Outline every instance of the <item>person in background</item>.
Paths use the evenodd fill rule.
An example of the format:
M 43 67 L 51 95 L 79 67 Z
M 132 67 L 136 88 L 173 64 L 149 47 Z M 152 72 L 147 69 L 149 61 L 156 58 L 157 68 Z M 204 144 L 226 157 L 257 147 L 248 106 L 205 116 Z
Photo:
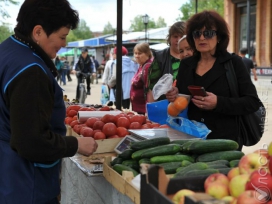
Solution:
M 178 47 L 180 55 L 180 60 L 184 59 L 185 58 L 189 57 L 193 55 L 193 52 L 186 39 L 186 35 L 184 35 L 178 42 Z
M 254 78 L 255 82 L 256 81 L 258 80 L 256 72 L 256 69 L 252 60 L 246 57 L 247 52 L 248 52 L 247 48 L 241 48 L 239 52 L 239 56 L 241 56 L 244 63 L 246 67 L 249 74 L 250 76 L 251 72 L 252 71 Z
M 58 51 L 62 47 L 66 47 L 66 38 L 69 33 L 70 29 L 75 29 L 79 21 L 78 11 L 72 9 L 71 6 L 67 0 L 48 0 L 44 1 L 32 0 L 25 0 L 22 4 L 18 13 L 17 20 L 17 24 L 14 30 L 14 34 L 0 44 L 0 63 L 1 91 L 0 104 L 1 108 L 0 117 L 1 122 L 0 133 L 0 173 L 1 177 L 0 188 L 0 204 L 9 203 L 55 204 L 59 203 L 57 198 L 60 192 L 60 183 L 59 183 L 62 158 L 74 156 L 77 152 L 84 155 L 88 156 L 95 152 L 97 147 L 96 141 L 90 137 L 83 137 L 77 138 L 73 136 L 66 136 L 66 128 L 64 122 L 66 115 L 66 109 L 63 98 L 63 91 L 55 79 L 58 73 L 52 60 L 55 58 Z M 22 99 L 27 99 L 27 102 L 23 102 Z
M 239 136 L 239 126 L 236 119 L 239 115 L 249 114 L 257 111 L 260 105 L 256 89 L 249 76 L 242 60 L 238 55 L 231 55 L 227 50 L 229 42 L 229 32 L 227 23 L 216 11 L 204 11 L 194 15 L 187 21 L 186 30 L 187 40 L 194 53 L 192 57 L 185 58 L 181 61 L 177 77 L 176 87 L 174 87 L 165 95 L 170 102 L 173 102 L 179 93 L 184 94 L 191 95 L 188 89 L 189 84 L 204 87 L 207 93 L 207 96 L 192 96 L 191 100 L 188 106 L 188 119 L 204 123 L 212 132 L 208 134 L 207 139 L 228 139 L 236 141 L 239 145 L 239 150 L 242 149 L 243 144 Z M 232 98 L 227 78 L 224 64 L 231 59 L 236 74 L 239 90 L 240 98 Z
M 98 69 L 100 65 L 99 63 L 95 58 L 95 56 L 91 56 L 91 58 L 93 65 L 93 69 L 92 80 L 91 81 L 93 85 L 94 79 L 95 77 L 96 80 L 96 84 L 98 84 Z
M 63 85 L 66 85 L 66 78 L 67 72 L 69 69 L 69 63 L 66 59 L 66 57 L 62 56 L 61 59 L 61 61 L 63 65 L 61 71 L 61 80 L 63 83 Z
M 55 66 L 58 71 L 58 74 L 56 78 L 57 82 L 60 81 L 59 83 L 61 84 L 61 72 L 63 65 L 62 61 L 58 58 L 60 57 L 58 55 L 55 59 Z
M 137 64 L 132 61 L 128 56 L 126 56 L 128 53 L 127 49 L 123 46 L 122 47 L 122 107 L 125 109 L 129 109 L 130 107 L 130 97 L 131 81 L 136 72 L 138 68 Z M 116 63 L 114 63 L 113 66 L 113 70 L 112 75 L 108 83 L 109 87 L 112 88 L 116 86 Z M 116 46 L 113 51 L 116 56 L 117 50 Z
M 148 84 L 146 88 L 145 89 L 145 93 L 147 96 L 147 101 L 150 102 L 154 102 L 154 99 L 152 94 L 152 90 L 154 86 L 158 81 L 164 74 L 169 73 L 173 75 L 173 81 L 175 80 L 177 75 L 180 62 L 180 55 L 178 47 L 178 43 L 179 39 L 183 37 L 185 33 L 185 22 L 180 21 L 175 23 L 170 27 L 167 38 L 167 43 L 169 47 L 159 51 L 156 51 L 152 54 L 154 54 L 154 59 L 152 64 L 149 69 L 148 80 Z M 165 94 L 158 99 L 159 100 L 165 99 Z
M 76 74 L 78 82 L 77 84 L 76 99 L 77 101 L 79 98 L 79 87 L 81 82 L 82 84 L 82 79 L 83 75 L 79 73 L 81 72 L 85 74 L 87 74 L 86 80 L 87 90 L 87 95 L 91 95 L 91 88 L 90 83 L 91 85 L 91 80 L 90 76 L 93 70 L 93 66 L 89 55 L 88 54 L 88 49 L 84 47 L 81 51 L 81 54 L 78 60 L 78 61 L 75 66 L 75 71 L 79 72 Z
M 107 85 L 108 87 L 110 96 L 109 97 L 109 103 L 108 101 L 107 106 L 111 106 L 113 105 L 115 101 L 115 97 L 114 92 L 115 94 L 115 88 L 114 86 L 111 88 L 108 85 L 108 84 L 113 72 L 113 65 L 115 62 L 116 58 L 116 54 L 113 53 L 113 50 L 111 53 L 112 57 L 112 59 L 109 59 L 106 63 L 102 77 L 102 83 L 103 85 Z M 111 91 L 111 89 L 114 89 L 114 90 Z
M 134 57 L 137 63 L 140 65 L 136 73 L 132 79 L 131 86 L 130 94 L 130 98 L 132 106 L 132 111 L 145 115 L 146 111 L 146 97 L 144 93 L 144 88 L 147 84 L 147 80 L 148 70 L 152 62 L 152 53 L 149 47 L 149 43 L 140 43 L 135 46 L 133 51 L 134 53 Z

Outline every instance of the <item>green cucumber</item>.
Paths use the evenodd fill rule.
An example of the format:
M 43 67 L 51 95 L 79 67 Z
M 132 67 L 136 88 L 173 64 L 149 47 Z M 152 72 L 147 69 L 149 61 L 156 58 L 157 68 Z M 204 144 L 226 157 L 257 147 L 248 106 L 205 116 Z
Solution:
M 139 171 L 140 167 L 138 161 L 134 160 L 130 159 L 132 160 L 126 160 L 122 162 L 122 164 L 130 167 L 137 171 Z
M 214 161 L 206 162 L 208 165 L 213 164 L 220 164 L 224 165 L 228 167 L 230 166 L 230 162 L 227 160 L 218 160 Z
M 151 158 L 150 161 L 153 165 L 154 164 L 169 162 L 181 162 L 185 160 L 192 162 L 194 162 L 194 159 L 191 157 L 187 155 L 164 155 L 160 156 L 156 156 Z
M 190 152 L 188 153 L 202 154 L 212 152 L 222 151 L 237 150 L 239 146 L 237 142 L 232 140 L 224 139 L 209 139 L 207 140 L 198 140 L 195 142 L 188 145 L 186 151 Z
M 112 168 L 118 173 L 121 175 L 122 175 L 122 171 L 131 171 L 135 177 L 136 176 L 139 174 L 137 171 L 130 167 L 122 164 L 115 164 Z
M 214 163 L 216 164 L 208 164 L 208 168 L 216 169 L 221 168 L 229 168 L 229 167 L 223 164 L 218 164 Z M 207 164 L 207 163 L 206 162 L 206 164 Z
M 131 159 L 131 156 L 133 152 L 134 152 L 136 151 L 131 149 L 127 149 L 125 150 L 120 154 L 117 156 L 125 160 L 127 159 Z
M 236 159 L 238 160 L 232 160 L 228 163 L 231 165 L 229 166 L 233 168 L 234 167 L 238 167 L 240 160 L 241 159 Z
M 172 174 L 176 173 L 176 169 L 180 167 L 181 166 L 181 162 L 169 162 L 165 163 L 162 163 L 158 165 L 163 167 L 166 174 Z
M 197 161 L 200 162 L 207 162 L 219 160 L 226 160 L 230 161 L 232 160 L 241 159 L 244 155 L 244 153 L 240 151 L 236 151 L 234 150 L 232 151 L 222 151 L 207 153 L 201 155 L 197 157 Z
M 116 164 L 120 164 L 124 161 L 122 160 L 124 159 L 118 157 L 114 158 L 110 163 L 112 167 L 113 166 Z
M 184 160 L 181 162 L 181 166 L 184 167 L 188 166 L 194 163 L 186 160 Z
M 191 140 L 187 142 L 182 145 L 181 146 L 181 152 L 188 153 L 189 153 L 187 150 L 188 147 L 192 144 L 200 140 L 196 139 L 195 140 Z
M 169 143 L 174 144 L 178 144 L 182 145 L 189 141 L 196 140 L 201 140 L 199 139 L 181 139 L 177 140 L 174 140 Z
M 137 160 L 139 160 L 143 157 L 141 157 L 143 152 L 144 152 L 150 148 L 145 148 L 147 149 L 142 149 L 134 152 L 133 154 L 132 152 L 131 158 Z
M 168 145 L 163 145 L 151 148 L 148 149 L 141 154 L 141 158 L 150 158 L 155 156 L 172 155 L 180 151 L 180 145 L 176 144 L 166 144 Z M 176 155 L 174 156 L 179 156 L 177 155 Z
M 228 173 L 232 168 L 227 167 L 225 168 L 218 168 L 216 169 L 220 171 L 218 172 L 226 175 L 228 174 Z
M 215 173 L 219 173 L 219 170 L 215 169 L 205 169 L 201 170 L 192 170 L 187 172 L 183 174 L 178 174 L 177 172 L 174 176 L 174 178 L 184 178 L 191 177 L 204 176 L 208 176 Z
M 154 147 L 162 145 L 165 145 L 170 143 L 170 141 L 169 137 L 159 137 L 150 139 L 147 140 L 131 142 L 130 147 L 130 148 L 134 150 L 138 150 Z
M 139 164 L 145 163 L 146 164 L 151 164 L 150 159 L 148 158 L 144 158 L 139 160 Z
M 196 162 L 198 163 L 194 163 L 188 166 L 184 167 L 178 171 L 177 172 L 174 176 L 175 177 L 177 177 L 193 170 L 203 170 L 208 168 L 208 165 L 206 163 L 202 162 Z
M 180 171 L 186 167 L 181 167 L 183 166 L 180 167 L 176 169 L 176 173 Z

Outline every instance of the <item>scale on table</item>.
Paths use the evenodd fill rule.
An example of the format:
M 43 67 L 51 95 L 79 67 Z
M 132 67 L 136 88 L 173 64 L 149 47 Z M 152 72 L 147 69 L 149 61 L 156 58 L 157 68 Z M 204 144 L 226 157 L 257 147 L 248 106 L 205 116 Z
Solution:
M 117 145 L 114 150 L 118 154 L 122 153 L 124 150 L 128 149 L 131 142 L 135 141 L 139 141 L 146 140 L 159 137 L 166 137 L 170 136 L 167 134 L 169 133 L 168 128 L 162 128 L 158 129 L 136 129 L 138 130 L 130 129 L 128 130 L 130 134 L 130 135 L 125 136 Z

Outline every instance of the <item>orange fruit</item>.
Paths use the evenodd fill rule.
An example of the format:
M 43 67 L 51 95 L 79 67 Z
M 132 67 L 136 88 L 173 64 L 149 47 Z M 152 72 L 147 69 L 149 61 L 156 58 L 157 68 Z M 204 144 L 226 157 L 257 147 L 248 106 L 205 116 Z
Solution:
M 171 103 L 173 102 L 169 103 L 167 110 L 168 114 L 173 117 L 176 117 L 180 112 L 180 111 L 176 109 L 173 103 Z
M 188 105 L 188 101 L 187 98 L 186 98 L 182 96 L 178 96 L 173 103 L 174 107 L 180 112 L 186 109 L 187 105 Z

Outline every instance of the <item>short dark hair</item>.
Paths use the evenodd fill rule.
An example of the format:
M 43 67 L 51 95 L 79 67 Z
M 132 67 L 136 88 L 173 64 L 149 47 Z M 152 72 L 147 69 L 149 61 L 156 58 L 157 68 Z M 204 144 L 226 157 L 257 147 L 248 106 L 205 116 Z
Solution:
M 179 21 L 175 23 L 169 28 L 168 34 L 166 38 L 167 43 L 168 45 L 172 44 L 170 43 L 170 39 L 172 35 L 178 34 L 182 36 L 185 35 L 185 30 L 186 26 L 185 22 L 181 21 Z
M 241 48 L 239 52 L 244 55 L 246 55 L 248 53 L 248 49 L 246 48 Z
M 205 10 L 201 12 L 194 15 L 187 21 L 186 32 L 187 37 L 186 38 L 188 42 L 188 43 L 193 50 L 195 55 L 199 56 L 200 52 L 196 50 L 196 47 L 194 41 L 193 34 L 192 36 L 193 31 L 202 29 L 204 27 L 207 29 L 211 29 L 215 27 L 217 31 L 217 35 L 218 41 L 215 54 L 214 55 L 215 57 L 219 55 L 221 52 L 226 51 L 229 43 L 230 34 L 229 33 L 229 29 L 227 24 L 223 17 L 222 17 L 215 11 L 210 10 L 210 11 Z
M 48 36 L 62 27 L 66 27 L 72 29 L 72 30 L 76 28 L 79 21 L 79 16 L 77 11 L 72 9 L 70 3 L 66 0 L 25 0 L 20 9 L 17 18 L 17 22 L 16 29 L 24 35 L 30 37 L 33 29 L 36 25 L 41 25 Z

